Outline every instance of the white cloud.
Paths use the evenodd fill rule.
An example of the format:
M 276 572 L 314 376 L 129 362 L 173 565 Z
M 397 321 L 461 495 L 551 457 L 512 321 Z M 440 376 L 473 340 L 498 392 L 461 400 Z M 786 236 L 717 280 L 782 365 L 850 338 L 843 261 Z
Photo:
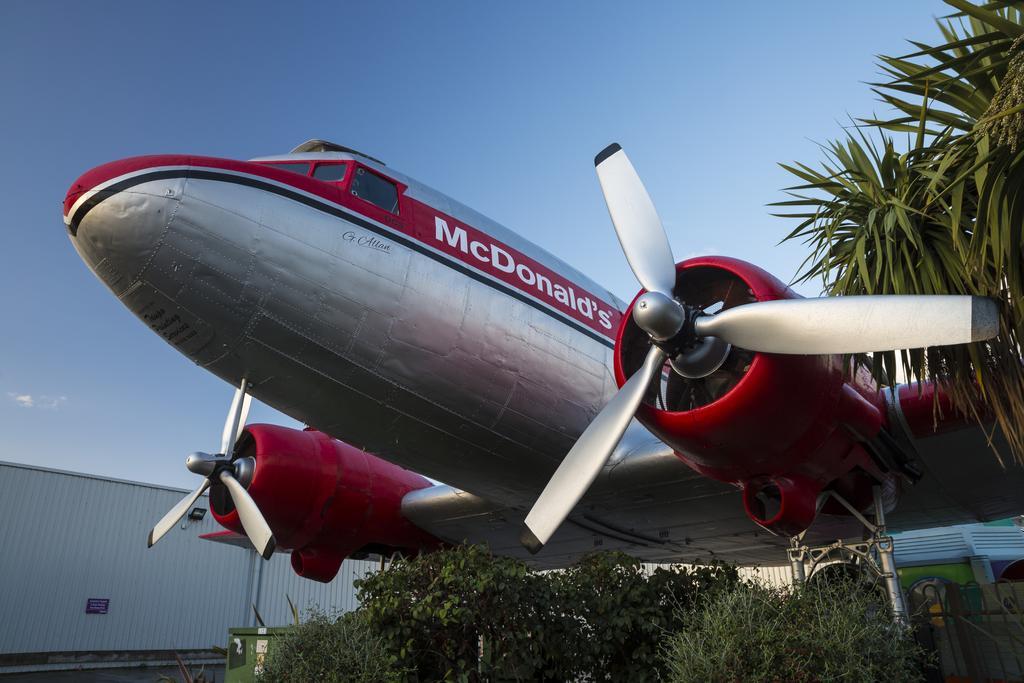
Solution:
M 68 401 L 65 395 L 58 396 L 41 395 L 35 396 L 28 394 L 20 394 L 13 392 L 8 392 L 8 396 L 21 407 L 26 408 L 40 408 L 50 410 L 55 410 L 59 408 Z
M 27 394 L 15 394 L 10 391 L 8 395 L 12 397 L 20 406 L 28 408 L 34 407 L 34 400 L 32 396 Z

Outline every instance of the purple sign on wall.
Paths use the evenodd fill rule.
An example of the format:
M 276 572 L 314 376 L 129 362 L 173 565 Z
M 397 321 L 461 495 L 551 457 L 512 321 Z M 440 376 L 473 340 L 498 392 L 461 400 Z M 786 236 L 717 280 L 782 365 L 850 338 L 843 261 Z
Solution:
M 95 598 L 87 599 L 85 614 L 107 614 L 108 612 L 110 599 L 103 598 L 105 599 Z

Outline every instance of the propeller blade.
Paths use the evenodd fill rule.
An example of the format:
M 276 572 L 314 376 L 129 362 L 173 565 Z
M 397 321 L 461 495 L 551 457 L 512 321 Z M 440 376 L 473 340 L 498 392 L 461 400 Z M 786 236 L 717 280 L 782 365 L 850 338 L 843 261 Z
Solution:
M 255 502 L 247 492 L 228 470 L 224 470 L 220 472 L 220 481 L 226 486 L 234 504 L 245 532 L 256 549 L 264 559 L 270 559 L 277 545 L 272 532 Z
M 251 404 L 251 395 L 246 392 L 247 383 L 244 379 L 242 383 L 236 390 L 222 431 L 221 454 L 230 457 L 233 447 L 244 428 Z
M 645 289 L 672 297 L 676 277 L 675 262 L 668 239 L 653 203 L 637 173 L 625 153 L 617 143 L 612 143 L 595 157 L 596 171 L 615 230 L 628 262 L 638 280 Z
M 169 511 L 165 515 L 154 527 L 150 532 L 148 538 L 148 547 L 151 547 L 165 535 L 169 530 L 175 526 L 178 522 L 190 509 L 194 504 L 210 486 L 209 480 L 204 478 L 202 483 L 196 490 L 189 494 L 178 503 Z
M 659 375 L 666 357 L 659 347 L 653 345 L 642 366 L 620 389 L 589 425 L 565 457 L 548 483 L 526 518 L 520 540 L 531 553 L 537 553 L 548 541 L 590 486 L 614 450 L 633 417 L 652 380 Z
M 846 296 L 757 302 L 728 309 L 716 315 L 698 317 L 695 322 L 696 335 L 718 337 L 738 347 L 758 352 L 792 354 L 839 354 L 884 351 L 975 342 L 995 337 L 999 330 L 998 307 L 994 300 L 982 297 L 942 295 L 884 295 L 880 296 Z

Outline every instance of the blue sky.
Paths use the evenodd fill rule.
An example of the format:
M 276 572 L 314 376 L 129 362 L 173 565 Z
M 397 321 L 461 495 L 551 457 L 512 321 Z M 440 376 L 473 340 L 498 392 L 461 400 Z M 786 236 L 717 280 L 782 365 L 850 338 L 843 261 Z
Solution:
M 838 136 L 847 117 L 885 111 L 863 83 L 877 77 L 873 55 L 909 52 L 905 38 L 934 39 L 933 16 L 947 13 L 940 1 L 725 3 L 491 3 L 19 2 L 0 3 L 0 125 L 7 162 L 0 164 L 0 326 L 0 459 L 187 487 L 196 485 L 181 463 L 190 450 L 215 450 L 232 389 L 179 355 L 142 325 L 110 295 L 73 252 L 61 222 L 61 199 L 78 174 L 105 161 L 143 153 L 181 152 L 240 158 L 284 152 L 308 138 L 322 137 L 363 150 L 503 223 L 571 263 L 627 299 L 637 290 L 615 240 L 592 168 L 593 155 L 611 141 L 623 143 L 659 207 L 677 257 L 712 252 L 748 259 L 789 281 L 806 254 L 799 245 L 775 246 L 791 225 L 770 215 L 766 204 L 783 198 L 779 189 L 792 183 L 776 162 L 820 159 L 817 144 Z M 257 404 L 251 419 L 292 424 L 286 417 Z

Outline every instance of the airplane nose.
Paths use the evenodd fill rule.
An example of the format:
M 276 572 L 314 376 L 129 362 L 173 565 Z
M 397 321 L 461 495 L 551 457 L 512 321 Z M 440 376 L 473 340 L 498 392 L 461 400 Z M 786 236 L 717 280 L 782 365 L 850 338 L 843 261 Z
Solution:
M 180 199 L 180 182 L 174 179 L 163 179 L 147 176 L 144 169 L 126 172 L 125 160 L 99 166 L 86 172 L 69 187 L 64 200 L 64 221 L 75 249 L 92 271 L 112 289 L 118 293 L 138 277 L 160 242 L 160 238 L 174 213 L 173 208 Z
M 85 184 L 85 174 L 74 182 L 67 191 L 63 204 L 66 225 L 68 215 L 70 210 L 74 205 L 77 200 L 88 188 Z

